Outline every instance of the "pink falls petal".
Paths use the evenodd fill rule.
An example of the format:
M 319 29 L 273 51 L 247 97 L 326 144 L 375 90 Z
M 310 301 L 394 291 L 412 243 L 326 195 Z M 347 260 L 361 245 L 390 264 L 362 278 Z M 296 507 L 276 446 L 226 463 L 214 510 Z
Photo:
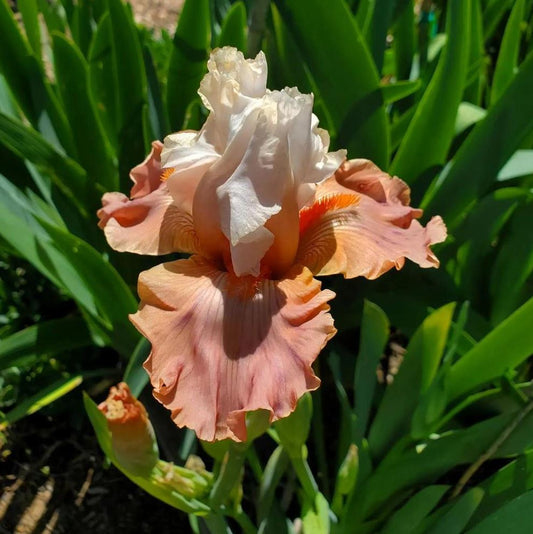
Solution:
M 190 209 L 194 190 L 185 190 L 179 202 L 170 194 L 166 183 L 162 181 L 161 156 L 163 144 L 155 140 L 152 144 L 152 151 L 142 163 L 132 169 L 130 176 L 134 184 L 131 190 L 131 200 L 122 193 L 106 193 L 102 199 L 102 207 L 97 213 L 99 219 L 99 227 L 103 229 L 110 246 L 118 251 L 152 255 L 166 254 L 177 251 L 186 252 L 197 252 L 197 238 L 193 227 Z
M 106 193 L 102 199 L 103 207 L 96 213 L 100 219 L 99 226 L 103 229 L 110 246 L 117 251 L 151 255 L 160 255 L 178 251 L 185 252 L 196 252 L 198 248 L 196 235 L 192 223 L 192 216 L 175 206 L 172 198 L 168 192 L 165 185 L 144 197 L 131 200 L 121 193 Z
M 320 284 L 306 268 L 296 267 L 281 281 L 236 276 L 219 270 L 198 255 L 189 259 L 163 264 L 141 274 L 139 282 L 140 309 L 130 320 L 152 344 L 152 352 L 145 365 L 150 376 L 156 398 L 171 411 L 174 422 L 181 427 L 186 426 L 195 430 L 200 439 L 210 441 L 228 438 L 239 441 L 246 440 L 245 412 L 262 409 L 270 412 L 270 419 L 275 420 L 290 415 L 302 393 L 318 388 L 320 382 L 311 369 L 311 365 L 326 342 L 335 332 L 327 302 L 335 295 L 330 291 L 320 289 Z
M 400 269 L 407 258 L 423 267 L 438 267 L 439 261 L 429 247 L 446 239 L 446 227 L 440 217 L 433 217 L 424 228 L 417 220 L 423 211 L 409 207 L 409 187 L 398 178 L 392 178 L 367 160 L 353 160 L 345 163 L 335 175 L 318 186 L 313 203 L 300 210 L 300 227 L 301 231 L 298 261 L 309 267 L 314 274 L 323 275 L 342 273 L 348 278 L 359 276 L 374 279 L 394 267 Z

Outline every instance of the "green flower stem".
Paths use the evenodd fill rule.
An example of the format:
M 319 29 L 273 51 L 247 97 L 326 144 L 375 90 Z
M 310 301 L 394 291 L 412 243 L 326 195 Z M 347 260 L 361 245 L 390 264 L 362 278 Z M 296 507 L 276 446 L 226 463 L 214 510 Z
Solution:
M 239 509 L 235 513 L 230 516 L 240 525 L 241 531 L 245 534 L 257 534 L 257 529 L 248 516 L 240 506 Z
M 208 529 L 211 534 L 231 534 L 231 531 L 227 525 L 225 520 L 222 515 L 214 513 L 213 513 L 201 518 L 205 523 Z
M 314 502 L 318 490 L 318 486 L 305 457 L 305 446 L 302 446 L 301 453 L 296 455 L 291 450 L 290 460 L 299 481 L 308 497 Z
M 239 482 L 246 454 L 247 444 L 242 444 L 232 443 L 229 448 L 223 461 L 219 474 L 211 492 L 209 503 L 213 510 L 215 510 L 220 507 L 232 492 L 235 487 Z

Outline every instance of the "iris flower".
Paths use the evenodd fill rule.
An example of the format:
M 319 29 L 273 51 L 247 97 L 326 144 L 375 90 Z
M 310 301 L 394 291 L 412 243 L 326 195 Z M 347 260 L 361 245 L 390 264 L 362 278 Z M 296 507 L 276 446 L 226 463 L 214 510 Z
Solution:
M 439 266 L 429 246 L 444 240 L 447 232 L 440 217 L 432 218 L 425 228 L 416 220 L 423 212 L 409 206 L 409 188 L 400 179 L 391 177 L 367 160 L 345 160 L 345 151 L 329 152 L 329 138 L 312 112 L 313 97 L 290 87 L 277 92 L 266 89 L 267 69 L 264 53 L 247 60 L 233 47 L 214 50 L 208 62 L 208 71 L 200 85 L 199 94 L 210 113 L 201 131 L 184 131 L 169 135 L 162 143 L 155 141 L 150 156 L 130 173 L 134 184 L 129 198 L 120 193 L 106 193 L 98 217 L 110 245 L 117 250 L 145 254 L 191 253 L 190 258 L 164 263 L 140 274 L 138 286 L 141 307 L 130 319 L 153 346 L 145 365 L 158 400 L 169 409 L 176 425 L 192 428 L 202 440 L 246 440 L 246 412 L 268 410 L 271 422 L 291 414 L 301 396 L 321 384 L 310 366 L 335 331 L 328 304 L 335 294 L 313 277 L 341 273 L 348 278 L 363 276 L 373 280 L 393 267 L 402 268 L 406 257 L 424 267 Z

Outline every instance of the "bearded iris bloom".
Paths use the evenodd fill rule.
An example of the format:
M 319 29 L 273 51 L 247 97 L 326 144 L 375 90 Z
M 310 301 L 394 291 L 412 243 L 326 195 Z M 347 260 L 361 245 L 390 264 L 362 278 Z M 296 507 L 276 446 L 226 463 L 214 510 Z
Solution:
M 329 138 L 312 112 L 313 98 L 291 87 L 278 92 L 266 89 L 267 68 L 263 53 L 248 61 L 235 49 L 227 47 L 213 51 L 198 93 L 210 113 L 201 131 L 181 131 L 153 144 L 152 153 L 130 173 L 134 184 L 129 198 L 120 193 L 106 193 L 98 217 L 110 245 L 117 250 L 145 254 L 191 253 L 190 258 L 164 263 L 139 275 L 140 308 L 130 319 L 153 346 L 146 364 L 156 398 L 170 410 L 174 423 L 194 429 L 200 439 L 210 441 L 223 439 L 246 440 L 245 414 L 250 411 L 268 410 L 271 421 L 290 415 L 302 395 L 321 384 L 310 366 L 335 331 L 327 302 L 335 296 L 313 277 L 341 273 L 348 278 L 363 276 L 372 280 L 394 267 L 401 268 L 407 258 L 426 268 L 439 266 L 429 246 L 444 240 L 447 232 L 440 217 L 434 217 L 424 228 L 417 220 L 423 213 L 409 206 L 409 188 L 399 178 L 392 178 L 367 160 L 345 160 L 345 151 L 329 152 Z

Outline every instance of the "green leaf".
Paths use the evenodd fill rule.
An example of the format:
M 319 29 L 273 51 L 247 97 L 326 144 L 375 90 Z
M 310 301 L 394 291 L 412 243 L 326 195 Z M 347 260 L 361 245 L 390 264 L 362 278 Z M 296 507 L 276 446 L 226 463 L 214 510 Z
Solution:
M 521 65 L 518 73 L 499 100 L 491 109 L 485 119 L 478 123 L 456 154 L 449 168 L 444 171 L 424 199 L 422 207 L 431 213 L 440 213 L 450 230 L 454 230 L 468 211 L 469 207 L 485 194 L 495 181 L 499 171 L 519 147 L 523 141 L 533 130 L 533 123 L 530 119 L 533 114 L 533 101 L 530 97 L 530 89 L 533 84 L 533 53 Z
M 499 181 L 503 181 L 519 177 L 533 174 L 533 150 L 517 150 L 504 166 L 502 168 L 498 174 L 497 179 Z
M 479 488 L 473 488 L 464 495 L 457 499 L 447 512 L 430 528 L 426 532 L 429 534 L 461 534 L 482 500 L 485 492 Z
M 456 137 L 484 118 L 487 114 L 487 110 L 476 105 L 466 102 L 461 102 L 458 109 L 454 131 Z
M 112 36 L 111 19 L 107 11 L 99 21 L 89 51 L 88 59 L 89 69 L 89 82 L 91 98 L 95 104 L 102 125 L 106 133 L 107 138 L 114 148 L 118 151 L 118 131 L 120 126 L 117 122 L 118 111 L 116 98 L 117 90 L 117 81 L 113 63 L 113 53 L 111 41 Z
M 473 528 L 468 530 L 466 534 L 501 534 L 505 533 L 514 534 L 529 534 L 531 530 L 530 512 L 533 505 L 533 492 L 531 490 L 514 499 L 479 523 Z
M 389 336 L 389 321 L 382 309 L 365 299 L 361 324 L 359 352 L 356 362 L 354 381 L 354 400 L 356 419 L 356 433 L 359 440 L 365 435 L 371 410 L 375 387 L 377 382 L 376 377 L 376 370 Z
M 422 324 L 415 333 L 408 346 L 405 358 L 392 384 L 387 387 L 384 396 L 370 430 L 369 439 L 369 445 L 373 458 L 382 458 L 387 451 L 399 438 L 408 433 L 413 413 L 422 395 L 429 387 L 437 371 L 445 346 L 455 305 L 451 303 L 432 313 Z
M 247 28 L 247 17 L 245 4 L 240 0 L 232 5 L 222 23 L 221 30 L 217 40 L 217 46 L 232 46 L 246 54 L 247 38 L 246 32 Z
M 146 338 L 142 337 L 138 343 L 128 362 L 128 364 L 124 373 L 123 379 L 128 385 L 134 397 L 139 397 L 149 380 L 149 376 L 147 372 L 143 367 L 143 363 L 147 358 L 151 349 L 151 344 Z
M 7 5 L 6 0 L 0 0 L 0 35 L 2 35 L 2 46 L 0 46 L 0 69 L 12 91 L 14 97 L 26 116 L 35 128 L 42 132 L 51 143 L 61 146 L 70 153 L 75 153 L 70 129 L 68 123 L 55 94 L 45 76 L 39 60 L 33 55 L 30 47 L 20 31 L 18 23 L 14 19 L 11 8 Z
M 59 380 L 51 384 L 37 393 L 26 399 L 11 410 L 5 416 L 5 421 L 0 425 L 8 424 L 12 424 L 25 417 L 34 413 L 70 392 L 81 384 L 83 380 L 81 374 L 73 377 L 67 377 Z
M 381 73 L 383 66 L 383 59 L 385 51 L 387 38 L 387 32 L 391 23 L 396 1 L 386 0 L 373 0 L 373 5 L 371 18 L 366 27 L 364 33 L 367 42 L 377 69 L 378 73 Z
M 511 4 L 516 0 L 488 0 L 483 10 L 483 19 L 484 37 L 486 42 L 491 38 L 505 14 L 511 7 Z
M 43 355 L 51 355 L 93 344 L 92 338 L 85 322 L 79 317 L 66 317 L 66 318 L 47 321 L 36 324 L 19 331 L 6 338 L 0 340 L 0 369 L 15 366 L 25 365 Z
M 284 448 L 279 445 L 271 455 L 266 465 L 260 485 L 257 509 L 258 522 L 261 523 L 268 516 L 275 497 L 275 492 L 279 485 L 281 478 L 285 472 L 289 464 L 289 458 Z
M 513 7 L 503 35 L 495 68 L 491 90 L 490 101 L 492 105 L 499 99 L 513 78 L 517 70 L 522 32 L 521 27 L 524 16 L 525 3 L 524 0 L 516 0 Z
M 397 20 L 393 30 L 394 39 L 393 44 L 395 55 L 395 64 L 396 78 L 400 80 L 405 80 L 410 78 L 415 50 L 415 17 L 413 0 L 408 0 L 401 9 Z
M 173 130 L 180 130 L 184 122 L 186 109 L 195 98 L 202 78 L 207 71 L 207 60 L 211 37 L 210 23 L 209 0 L 186 0 L 180 14 L 176 31 L 173 41 L 173 46 L 170 58 L 167 86 L 167 103 L 170 125 Z
M 450 369 L 447 381 L 447 391 L 450 402 L 477 387 L 501 376 L 509 369 L 513 369 L 533 353 L 533 330 L 531 326 L 533 319 L 533 298 L 532 298 L 501 323 L 455 364 Z
M 386 168 L 388 163 L 389 143 L 388 125 L 379 84 L 378 74 L 354 17 L 343 0 L 330 0 L 326 3 L 321 0 L 276 0 L 276 5 L 295 38 L 312 73 L 320 96 L 331 117 L 337 146 L 347 147 L 349 156 L 370 158 L 382 168 Z
M 533 451 L 529 451 L 524 454 L 500 469 L 479 485 L 485 492 L 485 496 L 469 524 L 474 525 L 492 513 L 506 503 L 519 496 L 527 490 L 533 489 Z
M 485 56 L 481 0 L 472 0 L 471 27 L 469 61 L 468 81 L 464 93 L 464 100 L 476 105 L 481 105 L 483 90 L 487 80 L 486 67 L 487 64 Z
M 424 518 L 428 516 L 448 490 L 450 486 L 444 485 L 431 485 L 421 490 L 408 500 L 406 504 L 393 514 L 386 524 L 381 534 L 412 534 L 413 530 L 421 523 Z
M 84 392 L 84 403 L 86 411 L 96 434 L 99 444 L 103 451 L 113 464 L 118 469 L 133 482 L 151 495 L 163 502 L 182 511 L 199 515 L 206 515 L 210 510 L 208 506 L 198 500 L 193 498 L 189 499 L 166 485 L 157 484 L 152 478 L 145 476 L 137 476 L 126 470 L 117 460 L 112 448 L 111 441 L 111 435 L 108 429 L 106 418 L 100 411 L 95 403 Z
M 490 281 L 489 291 L 492 298 L 491 323 L 497 325 L 514 310 L 527 290 L 525 284 L 533 271 L 533 220 L 533 202 L 530 201 L 517 209 L 512 217 L 508 231 L 502 238 L 499 250 L 493 265 Z
M 129 358 L 139 339 L 138 335 L 127 318 L 127 314 L 135 311 L 136 303 L 131 292 L 115 269 L 96 251 L 84 241 L 65 230 L 37 216 L 27 198 L 4 178 L 0 176 L 0 235 L 24 257 L 55 284 L 69 294 L 111 338 L 115 347 L 124 355 Z
M 88 66 L 83 56 L 75 44 L 62 35 L 55 33 L 53 37 L 54 63 L 57 83 L 67 116 L 73 132 L 79 161 L 88 173 L 88 182 L 101 187 L 94 189 L 95 201 L 99 202 L 101 195 L 106 191 L 118 189 L 118 175 L 114 164 L 110 147 L 106 140 L 103 128 L 99 122 L 94 103 L 89 92 L 88 71 Z
M 502 188 L 481 199 L 473 209 L 456 233 L 457 252 L 453 251 L 456 258 L 456 263 L 453 275 L 456 282 L 461 288 L 464 295 L 473 300 L 482 299 L 486 302 L 487 290 L 487 277 L 479 274 L 487 271 L 484 263 L 494 250 L 494 243 L 498 238 L 500 231 L 515 209 L 519 201 L 523 199 L 527 194 L 525 190 L 517 188 Z
M 356 509 L 358 517 L 369 517 L 397 495 L 405 494 L 409 488 L 417 488 L 424 484 L 432 483 L 457 466 L 475 462 L 510 426 L 518 415 L 517 411 L 492 418 L 464 429 L 448 432 L 442 435 L 435 435 L 424 442 L 401 453 L 393 453 L 381 463 L 360 490 L 361 498 Z M 502 458 L 523 453 L 530 448 L 533 441 L 533 414 L 529 412 L 492 457 Z
M 30 127 L 17 120 L 11 118 L 0 112 L 0 143 L 22 159 L 27 159 L 40 168 L 44 169 L 54 183 L 78 208 L 82 213 L 86 213 L 86 208 L 83 203 L 88 186 L 84 170 L 74 161 L 60 153 L 37 132 Z
M 145 151 L 143 133 L 143 109 L 147 102 L 147 84 L 140 42 L 137 31 L 130 12 L 120 0 L 107 0 L 110 18 L 111 40 L 113 64 L 113 73 L 116 78 L 116 94 L 119 149 L 119 167 L 121 182 L 121 190 L 128 190 L 130 186 L 129 173 L 132 168 L 144 159 Z
M 18 0 L 17 6 L 22 16 L 22 19 L 27 38 L 30 45 L 36 58 L 40 61 L 42 60 L 41 43 L 41 37 L 39 25 L 39 12 L 37 2 L 36 0 Z
M 391 84 L 381 84 L 381 90 L 385 104 L 390 104 L 402 99 L 413 94 L 419 90 L 421 86 L 421 80 L 416 80 L 414 81 L 404 81 Z
M 391 174 L 398 175 L 410 184 L 416 182 L 422 174 L 444 163 L 453 139 L 455 122 L 458 108 L 461 101 L 466 80 L 468 61 L 468 56 L 465 52 L 469 46 L 471 0 L 449 0 L 447 13 L 448 33 L 449 38 L 436 70 L 416 110 L 413 118 L 391 166 Z

